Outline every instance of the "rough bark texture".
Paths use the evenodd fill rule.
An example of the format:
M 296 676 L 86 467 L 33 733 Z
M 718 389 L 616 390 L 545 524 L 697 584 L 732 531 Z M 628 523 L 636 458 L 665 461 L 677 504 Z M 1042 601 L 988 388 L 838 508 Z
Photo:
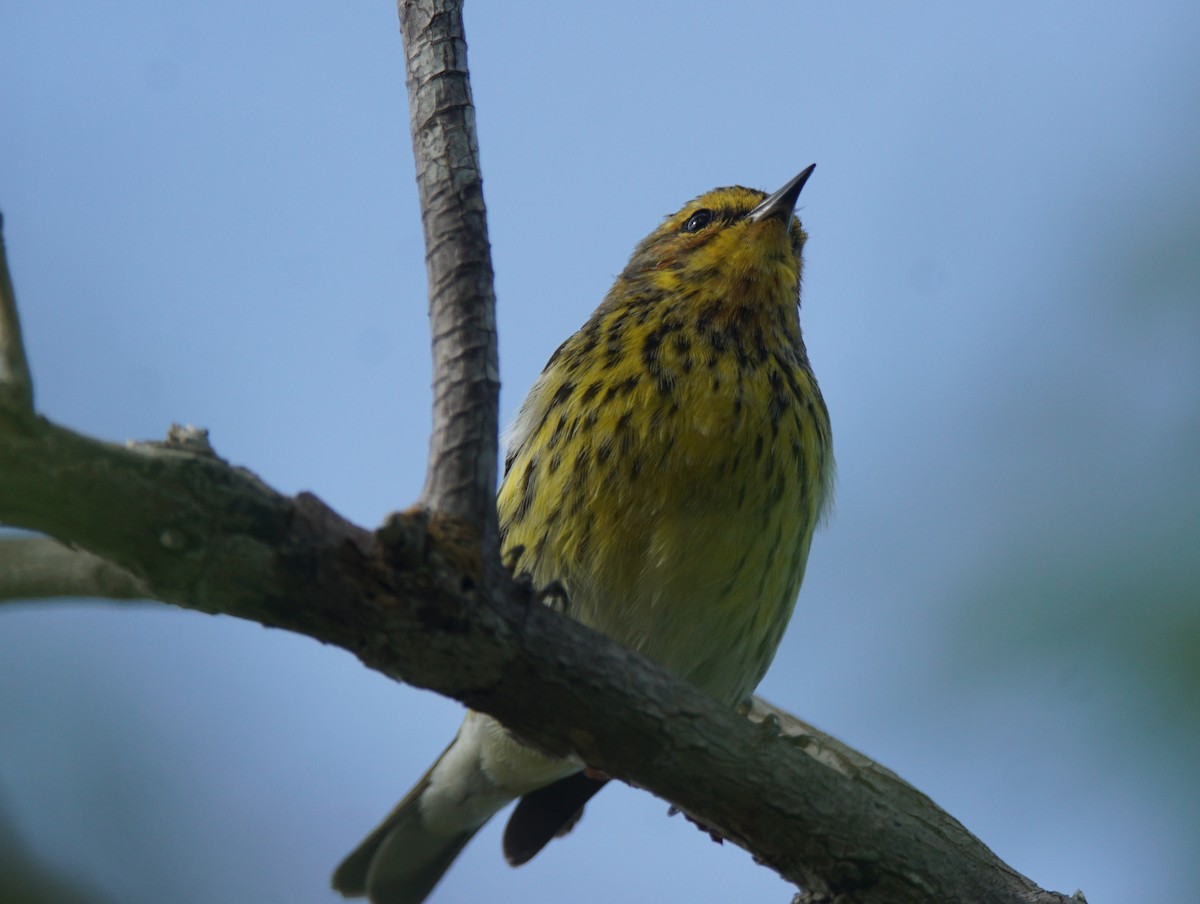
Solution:
M 411 129 L 425 239 L 434 373 L 434 406 L 429 465 L 421 502 L 430 509 L 467 521 L 477 527 L 486 564 L 494 570 L 499 561 L 495 552 L 498 532 L 495 505 L 499 378 L 492 269 L 460 2 L 402 2 L 398 6 L 404 43 Z
M 32 411 L 12 292 L 3 293 L 4 368 L 0 373 L 0 522 L 44 533 L 72 547 L 51 548 L 49 540 L 0 542 L 0 599 L 76 592 L 117 598 L 136 590 L 158 600 L 206 612 L 234 615 L 342 647 L 382 674 L 445 694 L 500 719 L 530 742 L 554 754 L 577 753 L 588 765 L 657 793 L 804 888 L 806 902 L 1060 902 L 1070 899 L 1041 889 L 1003 863 L 948 814 L 887 770 L 802 722 L 758 703 L 754 720 L 729 710 L 635 653 L 531 600 L 528 592 L 488 567 L 496 558 L 493 502 L 496 422 L 496 360 L 490 273 L 458 3 L 424 1 L 401 4 L 422 202 L 429 252 L 438 411 L 428 481 L 419 507 L 394 517 L 375 533 L 351 524 L 311 495 L 284 497 L 247 471 L 221 461 L 198 431 L 175 429 L 165 442 L 119 446 L 91 440 L 36 416 Z M 62 586 L 30 577 L 30 552 L 63 568 Z
M 92 441 L 38 418 L 0 416 L 0 519 L 64 539 L 132 574 L 155 598 L 202 611 L 235 615 L 343 647 L 385 675 L 443 693 L 503 720 L 528 740 L 553 753 L 576 752 L 593 767 L 655 792 L 805 888 L 810 901 L 914 902 L 941 901 L 999 902 L 1064 901 L 1011 870 L 932 802 L 889 772 L 807 725 L 778 715 L 757 725 L 621 646 L 539 605 L 509 582 L 481 585 L 457 538 L 438 517 L 420 510 L 395 516 L 374 535 L 347 522 L 312 496 L 285 497 L 208 452 L 195 452 L 174 442 L 123 447 Z

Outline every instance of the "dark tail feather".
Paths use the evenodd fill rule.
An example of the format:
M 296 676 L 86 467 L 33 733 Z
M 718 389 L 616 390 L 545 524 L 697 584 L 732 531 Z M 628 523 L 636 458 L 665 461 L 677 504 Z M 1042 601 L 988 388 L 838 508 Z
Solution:
M 580 771 L 521 798 L 508 821 L 503 838 L 503 848 L 506 859 L 512 867 L 527 863 L 554 837 L 564 835 L 572 829 L 581 816 L 585 803 L 607 783 L 608 779 L 594 779 Z

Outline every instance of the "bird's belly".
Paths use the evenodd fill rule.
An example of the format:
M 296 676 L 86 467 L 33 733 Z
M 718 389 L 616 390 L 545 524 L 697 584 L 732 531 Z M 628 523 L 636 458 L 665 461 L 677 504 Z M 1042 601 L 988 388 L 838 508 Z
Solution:
M 569 560 L 588 563 L 569 580 L 572 615 L 660 662 L 725 702 L 737 703 L 752 691 L 770 663 L 789 618 L 801 583 L 816 514 L 805 500 L 803 470 L 755 430 L 712 437 L 694 429 L 676 437 L 638 499 L 598 512 L 590 532 L 592 548 L 576 559 L 569 537 L 561 545 Z
M 717 369 L 679 379 L 668 396 L 647 383 L 624 399 L 625 405 L 600 408 L 584 419 L 588 432 L 553 447 L 553 439 L 516 457 L 500 497 L 506 549 L 522 549 L 515 564 L 539 585 L 561 580 L 569 593 L 568 614 L 651 657 L 722 700 L 737 703 L 756 686 L 773 657 L 796 600 L 822 499 L 825 468 L 821 435 L 794 386 L 808 375 L 797 372 L 785 377 L 781 368 L 746 371 L 733 359 L 722 359 Z

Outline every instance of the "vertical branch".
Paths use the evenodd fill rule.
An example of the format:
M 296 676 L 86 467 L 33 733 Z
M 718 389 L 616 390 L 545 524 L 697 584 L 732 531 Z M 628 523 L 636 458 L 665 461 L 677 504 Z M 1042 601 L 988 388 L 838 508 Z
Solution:
M 495 501 L 499 383 L 493 281 L 460 0 L 399 0 L 413 143 L 425 239 L 434 368 L 434 405 L 429 467 L 420 503 L 435 512 L 479 527 L 485 563 L 498 560 Z
M 14 291 L 9 271 L 3 235 L 3 218 L 0 214 L 0 407 L 28 414 L 33 413 L 33 395 L 32 380 L 22 338 Z

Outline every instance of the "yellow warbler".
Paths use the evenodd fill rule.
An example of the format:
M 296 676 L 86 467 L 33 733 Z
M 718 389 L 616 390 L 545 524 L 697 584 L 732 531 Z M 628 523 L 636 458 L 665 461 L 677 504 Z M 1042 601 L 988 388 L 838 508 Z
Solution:
M 691 201 L 641 242 L 607 296 L 584 326 L 558 348 L 531 389 L 508 436 L 505 474 L 497 502 L 505 560 L 540 587 L 557 581 L 566 592 L 566 613 L 667 666 L 726 704 L 734 705 L 751 695 L 773 658 L 800 588 L 813 533 L 830 494 L 833 465 L 829 417 L 808 360 L 799 322 L 799 291 L 806 234 L 792 211 L 812 165 L 772 195 L 742 187 L 718 188 Z M 505 804 L 522 797 L 506 829 L 504 847 L 510 863 L 523 863 L 575 819 L 604 780 L 585 774 L 579 761 L 550 759 L 523 745 L 490 717 L 470 711 L 452 744 L 382 824 L 341 864 L 333 886 L 347 896 L 368 895 L 374 904 L 416 904 L 424 899 L 475 832 Z

